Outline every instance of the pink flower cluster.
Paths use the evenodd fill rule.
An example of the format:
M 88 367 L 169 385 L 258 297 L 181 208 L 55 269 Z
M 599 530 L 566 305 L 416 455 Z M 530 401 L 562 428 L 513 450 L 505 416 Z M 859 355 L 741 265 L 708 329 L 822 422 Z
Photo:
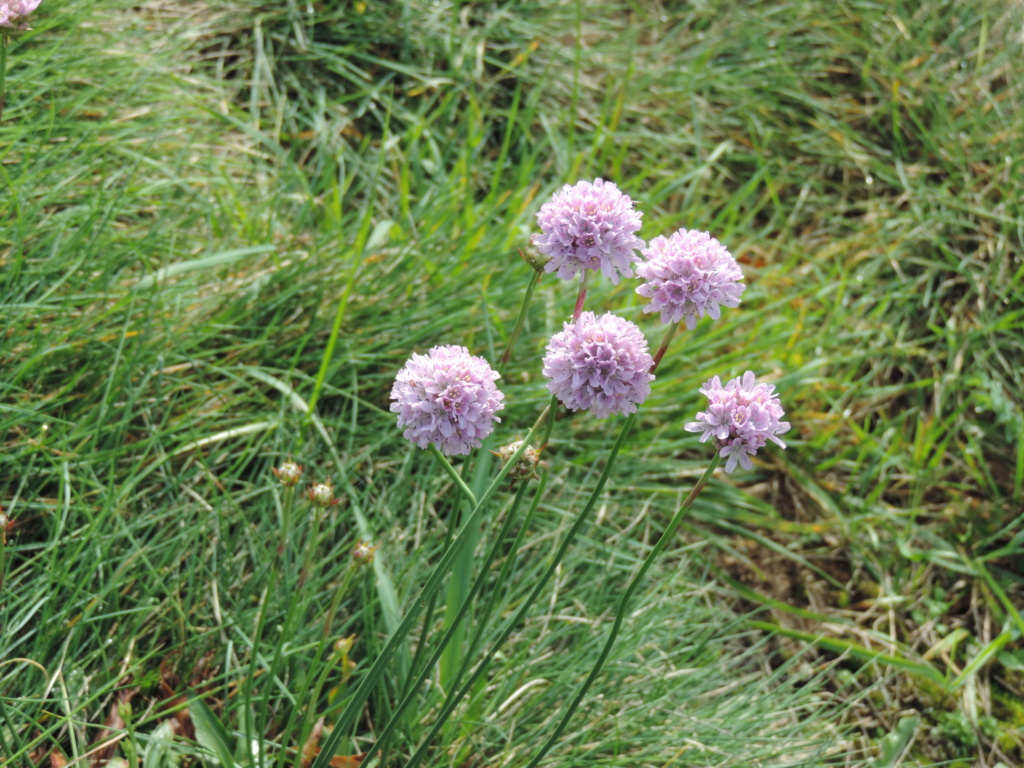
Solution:
M 544 267 L 547 272 L 557 272 L 558 278 L 570 280 L 585 269 L 598 270 L 614 284 L 619 282 L 620 276 L 632 277 L 631 263 L 640 260 L 635 251 L 645 244 L 635 233 L 641 227 L 641 213 L 633 208 L 633 201 L 621 192 L 615 184 L 598 178 L 592 183 L 583 180 L 572 186 L 566 185 L 542 206 L 537 216 L 542 233 L 533 237 L 533 243 L 541 253 L 551 258 Z
M 725 472 L 732 472 L 738 463 L 745 469 L 751 469 L 750 457 L 770 440 L 785 449 L 785 443 L 776 436 L 790 430 L 790 423 L 781 420 L 785 414 L 772 385 L 757 382 L 753 372 L 748 371 L 740 378 L 731 379 L 723 388 L 718 375 L 707 381 L 699 391 L 709 399 L 707 411 L 697 413 L 697 421 L 684 425 L 687 431 L 702 432 L 701 442 L 714 438 L 722 457 L 727 459 Z
M 398 415 L 398 427 L 404 429 L 404 437 L 425 449 L 431 442 L 447 455 L 466 455 L 494 430 L 494 422 L 501 421 L 495 414 L 504 407 L 504 396 L 493 383 L 500 377 L 482 357 L 472 356 L 464 346 L 435 346 L 426 355 L 414 354 L 398 374 L 392 390 L 390 410 Z
M 22 23 L 39 5 L 42 0 L 0 0 L 0 30 L 25 29 Z
M 645 308 L 645 312 L 660 312 L 661 323 L 677 323 L 684 318 L 688 329 L 693 330 L 698 318 L 707 315 L 718 320 L 721 306 L 737 307 L 744 289 L 742 272 L 736 260 L 720 242 L 705 232 L 681 229 L 668 238 L 661 236 L 654 238 L 642 253 L 646 259 L 637 267 L 637 275 L 646 282 L 635 290 L 638 294 L 652 300 Z
M 625 414 L 634 412 L 650 393 L 650 382 L 655 378 L 649 371 L 653 363 L 645 337 L 636 325 L 610 313 L 597 317 L 591 312 L 582 312 L 577 321 L 565 323 L 564 330 L 551 338 L 543 363 L 543 375 L 548 378 L 548 388 L 565 406 L 574 411 L 589 409 L 600 419 L 615 413 Z

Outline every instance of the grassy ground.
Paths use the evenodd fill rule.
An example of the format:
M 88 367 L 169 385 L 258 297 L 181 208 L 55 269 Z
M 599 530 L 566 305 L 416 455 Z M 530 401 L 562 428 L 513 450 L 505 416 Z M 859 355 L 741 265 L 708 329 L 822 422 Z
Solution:
M 772 375 L 794 427 L 788 451 L 767 451 L 753 471 L 718 477 L 700 498 L 683 535 L 656 567 L 611 661 L 547 765 L 1008 766 L 1024 764 L 1024 372 L 1024 169 L 1019 6 L 988 1 L 691 4 L 216 2 L 44 3 L 30 33 L 10 45 L 0 148 L 0 393 L 0 502 L 11 519 L 0 608 L 0 750 L 9 764 L 95 764 L 142 754 L 146 767 L 236 762 L 292 764 L 322 715 L 327 727 L 438 556 L 456 501 L 449 482 L 396 432 L 386 401 L 394 373 L 411 352 L 455 342 L 496 359 L 530 276 L 514 249 L 526 244 L 539 203 L 563 183 L 603 175 L 640 201 L 646 239 L 685 226 L 711 230 L 743 263 L 748 286 L 742 307 L 683 336 L 666 362 L 598 513 L 549 589 L 430 753 L 427 765 L 523 765 L 591 665 L 625 582 L 710 457 L 682 427 L 701 406 L 697 388 L 710 375 Z M 552 478 L 499 615 L 513 611 L 585 497 L 615 427 L 587 416 L 561 416 L 548 452 Z M 547 399 L 536 358 L 575 298 L 570 285 L 543 280 L 506 380 L 502 437 L 522 435 Z M 306 479 L 333 479 L 341 501 L 315 530 L 306 505 L 291 502 L 269 471 L 288 456 L 306 466 Z M 410 644 L 367 709 L 349 754 L 367 747 L 395 705 L 416 645 Z M 441 703 L 435 676 L 393 743 L 389 764 L 400 765 L 422 740 Z M 590 301 L 638 318 L 638 299 L 629 284 L 594 287 Z M 343 587 L 328 641 L 354 634 L 353 668 L 321 647 L 325 614 Z M 350 549 L 359 537 L 381 542 L 374 568 L 348 574 Z M 512 495 L 501 495 L 486 525 L 492 536 Z M 639 321 L 652 341 L 661 333 L 650 316 Z

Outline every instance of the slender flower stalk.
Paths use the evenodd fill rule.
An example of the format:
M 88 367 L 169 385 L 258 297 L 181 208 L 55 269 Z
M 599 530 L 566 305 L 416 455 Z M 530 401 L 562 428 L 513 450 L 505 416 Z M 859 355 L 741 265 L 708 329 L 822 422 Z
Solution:
M 7 38 L 0 32 L 0 125 L 2 121 L 6 92 L 6 58 Z
M 443 470 L 449 477 L 464 496 L 465 496 L 471 507 L 477 503 L 476 497 L 465 481 L 439 449 L 431 443 L 428 449 L 441 466 Z
M 522 483 L 517 491 L 512 507 L 508 513 L 499 534 L 494 540 L 482 563 L 477 576 L 454 617 L 427 663 L 423 665 L 419 673 L 396 708 L 392 712 L 391 717 L 373 745 L 367 751 L 371 754 L 375 754 L 379 745 L 386 742 L 399 722 L 402 714 L 412 701 L 421 685 L 434 668 L 458 630 L 474 599 L 479 592 L 490 572 L 491 565 L 517 517 L 517 513 L 528 486 Z
M 246 703 L 245 712 L 254 712 L 253 695 L 256 677 L 256 665 L 260 654 L 256 652 L 262 639 L 269 613 L 270 604 L 276 593 L 277 583 L 287 556 L 286 547 L 290 534 L 290 524 L 296 489 L 294 484 L 284 483 L 284 498 L 281 506 L 282 522 L 281 537 L 274 553 L 267 585 L 262 596 L 248 672 L 244 682 L 243 693 Z M 246 717 L 246 737 L 249 743 L 258 743 L 260 765 L 264 765 L 265 759 L 263 748 L 264 739 L 256 738 L 256 734 L 265 732 L 264 723 L 257 729 L 251 718 Z M 291 601 L 292 606 L 299 601 Z
M 679 525 L 721 461 L 721 456 L 716 454 L 708 467 L 672 518 L 666 530 L 651 549 L 621 597 L 611 631 L 594 666 L 563 715 L 553 733 L 525 768 L 535 768 L 540 761 L 556 743 L 605 663 L 616 640 L 627 612 L 630 600 L 652 564 L 673 537 Z
M 348 563 L 340 585 L 336 588 L 322 627 L 321 634 L 315 657 L 318 661 L 322 660 L 324 650 L 327 646 L 334 620 L 341 600 L 348 592 L 352 576 L 363 564 L 353 557 Z M 312 688 L 312 692 L 308 698 L 309 704 L 298 742 L 304 744 L 320 712 L 317 705 L 323 685 L 331 666 L 327 665 L 322 674 L 318 676 Z M 306 678 L 296 690 L 305 690 L 308 679 L 309 669 L 305 668 L 304 674 Z
M 580 282 L 580 285 L 573 313 L 573 322 L 578 321 L 583 310 L 587 292 L 588 271 L 583 271 Z
M 5 578 L 5 570 L 6 564 L 5 560 L 6 540 L 6 532 L 10 521 L 6 514 L 0 512 L 0 590 L 2 590 Z
M 541 273 L 534 270 L 524 295 L 514 326 L 502 355 L 499 360 L 497 370 L 499 374 L 503 374 L 511 358 L 512 351 L 521 333 L 534 290 L 539 282 Z
M 627 417 L 610 451 L 604 468 L 587 501 L 563 539 L 547 567 L 513 617 L 507 621 L 488 651 L 457 690 L 450 692 L 441 711 L 430 730 L 404 768 L 416 768 L 423 760 L 432 742 L 446 722 L 457 705 L 473 687 L 480 676 L 486 670 L 494 656 L 504 643 L 521 624 L 527 612 L 535 606 L 539 595 L 551 579 L 573 541 L 588 519 L 608 480 L 618 455 L 637 418 L 635 411 Z M 528 443 L 533 435 L 528 435 L 523 442 Z M 312 768 L 323 768 L 317 764 Z
M 376 685 L 399 645 L 405 638 L 421 613 L 439 589 L 453 562 L 468 538 L 470 532 L 490 499 L 504 480 L 513 463 L 519 459 L 551 412 L 549 407 L 544 410 L 531 430 L 524 438 L 523 444 L 510 460 L 498 473 L 478 499 L 477 503 L 464 522 L 461 530 L 431 572 L 416 599 L 411 602 L 405 615 L 380 652 L 371 667 L 363 676 L 338 719 L 330 735 L 310 768 L 325 768 L 336 752 L 342 738 L 347 737 L 370 693 Z
M 681 323 L 672 323 L 669 327 L 663 337 L 658 349 L 653 357 L 653 362 L 649 370 L 652 375 L 655 374 L 656 370 L 664 356 L 672 340 L 679 329 Z
M 6 49 L 11 38 L 19 32 L 29 29 L 26 21 L 39 5 L 42 0 L 0 0 L 0 123 L 2 123 L 6 92 Z

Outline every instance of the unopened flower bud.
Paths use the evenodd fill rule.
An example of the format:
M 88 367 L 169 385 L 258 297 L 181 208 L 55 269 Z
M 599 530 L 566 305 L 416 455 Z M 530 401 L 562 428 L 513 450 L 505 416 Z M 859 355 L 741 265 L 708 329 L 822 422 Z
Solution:
M 530 245 L 524 250 L 518 249 L 521 258 L 535 270 L 539 273 L 544 273 L 546 264 L 552 259 L 549 255 L 540 253 L 531 241 Z
M 367 542 L 359 541 L 353 550 L 352 556 L 357 563 L 362 564 L 368 564 L 373 562 L 375 552 L 380 545 L 371 545 Z
M 288 487 L 295 486 L 298 482 L 303 471 L 303 467 L 288 459 L 279 467 L 271 469 L 282 485 Z
M 312 503 L 317 506 L 326 508 L 336 504 L 340 501 L 334 498 L 334 491 L 333 486 L 329 481 L 324 483 L 315 483 L 309 488 L 308 493 L 309 498 Z
M 536 468 L 540 459 L 540 451 L 528 445 L 517 461 L 508 472 L 507 477 L 512 483 L 528 479 L 539 479 L 536 473 Z M 493 454 L 501 459 L 503 464 L 508 462 L 522 444 L 522 441 L 515 441 L 507 445 L 503 446 L 497 451 L 492 451 Z
M 355 634 L 349 636 L 339 638 L 334 644 L 334 652 L 340 656 L 347 656 L 351 651 L 357 638 Z

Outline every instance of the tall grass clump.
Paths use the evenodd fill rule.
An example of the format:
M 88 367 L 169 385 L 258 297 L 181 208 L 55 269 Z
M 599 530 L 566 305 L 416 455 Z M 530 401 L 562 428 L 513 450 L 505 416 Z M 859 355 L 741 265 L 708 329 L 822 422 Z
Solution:
M 1024 403 L 1021 399 L 1021 173 L 1020 9 L 993 1 L 691 4 L 565 3 L 44 2 L 4 40 L 0 142 L 0 506 L 0 752 L 4 765 L 146 765 L 1014 765 L 1021 762 L 1021 572 Z M 611 184 L 629 201 L 615 222 L 581 214 Z

